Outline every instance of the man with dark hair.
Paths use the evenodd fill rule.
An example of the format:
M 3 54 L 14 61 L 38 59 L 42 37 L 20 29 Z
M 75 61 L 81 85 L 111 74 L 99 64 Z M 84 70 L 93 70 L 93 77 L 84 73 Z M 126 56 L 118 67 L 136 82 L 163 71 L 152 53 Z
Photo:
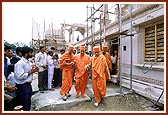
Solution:
M 44 46 L 40 46 L 39 50 L 40 48 L 39 54 L 38 52 L 35 56 L 35 63 L 38 68 L 39 68 L 38 77 L 38 87 L 40 92 L 43 93 L 45 92 L 43 91 L 47 89 L 47 80 L 48 82 L 47 75 L 47 70 L 46 72 L 47 68 L 47 63 L 46 58 L 47 60 L 47 55 L 46 55 Z
M 59 75 L 61 75 L 60 72 L 60 68 L 59 59 L 58 61 L 59 57 L 58 54 L 56 54 L 53 56 L 54 60 L 54 71 L 53 84 L 54 87 L 61 87 L 62 81 L 62 77 Z
M 61 49 L 60 51 L 61 55 L 64 53 L 65 53 L 65 49 Z
M 15 64 L 21 59 L 22 55 L 22 47 L 17 47 L 16 50 L 16 56 L 13 56 L 11 60 L 10 59 L 11 64 Z
M 53 55 L 53 51 L 48 51 L 47 61 L 48 69 L 48 89 L 52 91 L 53 90 L 54 90 L 52 87 L 52 83 L 54 72 L 54 64 Z
M 31 103 L 32 89 L 31 83 L 33 79 L 33 75 L 32 74 L 39 71 L 38 67 L 34 67 L 32 68 L 31 64 L 30 66 L 29 58 L 32 58 L 32 55 L 33 49 L 29 47 L 23 47 L 22 50 L 22 56 L 23 56 L 15 65 L 14 72 L 15 76 L 14 76 L 16 84 L 17 89 L 16 92 L 17 95 L 19 100 L 18 100 L 19 102 L 18 103 L 23 106 L 23 110 L 26 111 L 30 111 L 31 107 Z
M 55 50 L 55 47 L 53 47 L 49 48 L 53 51 Z
M 11 84 L 7 80 L 10 73 L 10 58 L 11 58 L 13 53 L 10 46 L 6 45 L 4 47 L 4 110 L 7 111 L 12 111 L 15 105 L 14 104 L 15 101 L 14 101 L 13 97 L 9 95 L 9 93 L 14 91 L 17 89 L 13 86 L 11 86 Z
M 11 58 L 13 53 L 10 46 L 5 45 L 4 48 L 4 74 L 6 78 L 7 78 L 9 74 L 8 69 L 8 65 L 10 65 L 10 59 L 8 58 Z

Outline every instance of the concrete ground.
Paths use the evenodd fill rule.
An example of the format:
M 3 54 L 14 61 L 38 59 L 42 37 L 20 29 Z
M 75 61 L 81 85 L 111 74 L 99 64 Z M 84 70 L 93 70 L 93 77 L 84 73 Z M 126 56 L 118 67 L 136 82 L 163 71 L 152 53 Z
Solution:
M 55 88 L 55 90 L 54 91 L 50 91 L 48 90 L 43 92 L 45 93 L 41 93 L 38 91 L 38 87 L 37 85 L 38 83 L 37 74 L 34 74 L 34 78 L 32 83 L 33 93 L 34 93 L 32 97 L 32 102 L 31 111 L 57 111 L 66 110 L 66 109 L 71 107 L 84 101 L 92 101 L 93 97 L 93 94 L 91 82 L 90 78 L 89 81 L 86 91 L 85 96 L 87 97 L 83 98 L 79 97 L 80 98 L 76 98 L 76 93 L 74 85 L 73 86 L 70 92 L 71 96 L 71 97 L 68 98 L 67 101 L 63 101 L 62 98 L 59 93 L 60 92 L 60 88 Z M 111 96 L 118 95 L 122 95 L 120 94 L 121 88 L 119 86 L 115 85 L 108 85 L 109 84 L 113 84 L 112 82 L 108 82 L 107 85 L 106 93 L 106 97 Z M 122 91 L 124 95 L 125 94 L 130 93 L 129 89 L 122 87 Z

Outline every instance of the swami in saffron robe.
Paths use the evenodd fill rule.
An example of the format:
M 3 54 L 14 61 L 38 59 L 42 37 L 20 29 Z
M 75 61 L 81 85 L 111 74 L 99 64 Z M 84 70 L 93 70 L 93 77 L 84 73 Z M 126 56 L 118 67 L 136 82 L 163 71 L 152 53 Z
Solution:
M 101 102 L 101 98 L 105 96 L 106 94 L 106 78 L 105 73 L 107 66 L 108 68 L 105 56 L 100 54 L 98 57 L 94 56 L 91 58 L 92 76 L 92 86 L 94 94 L 95 99 L 97 103 L 100 103 Z
M 81 96 L 84 98 L 85 91 L 88 83 L 88 78 L 89 70 L 87 70 L 85 71 L 84 69 L 87 64 L 89 64 L 90 60 L 90 57 L 88 55 L 84 54 L 82 55 L 81 53 L 79 54 L 75 57 L 76 67 L 76 72 L 75 85 L 76 93 L 76 97 L 78 97 L 81 92 Z
M 68 61 L 68 63 L 74 62 L 74 54 L 70 54 L 67 52 L 65 53 L 61 56 L 59 61 L 60 63 L 60 69 L 62 69 L 62 85 L 60 91 L 60 95 L 63 95 L 68 94 L 71 89 L 72 85 L 73 68 L 73 66 L 71 65 L 65 65 L 66 61 Z

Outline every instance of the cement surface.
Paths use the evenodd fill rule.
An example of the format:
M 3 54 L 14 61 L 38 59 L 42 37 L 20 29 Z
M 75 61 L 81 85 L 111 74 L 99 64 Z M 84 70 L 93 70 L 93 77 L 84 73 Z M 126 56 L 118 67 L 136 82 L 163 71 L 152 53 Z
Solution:
M 60 95 L 60 88 L 55 88 L 54 91 L 49 91 L 51 90 L 44 91 L 44 93 L 40 93 L 38 90 L 38 83 L 37 74 L 34 74 L 34 79 L 32 83 L 32 86 L 34 94 L 32 97 L 32 102 L 31 111 L 57 111 L 66 110 L 66 109 L 84 101 L 92 101 L 92 99 L 94 99 L 92 87 L 91 83 L 91 79 L 90 78 L 88 84 L 87 89 L 85 94 L 85 98 L 79 97 L 80 98 L 76 98 L 76 93 L 74 83 L 73 84 L 73 85 L 70 92 L 71 96 L 72 97 L 68 97 L 68 98 L 65 102 Z M 111 82 L 108 82 L 107 85 L 106 91 L 106 95 L 105 97 L 117 95 L 123 95 L 119 92 L 121 92 L 121 90 L 119 86 L 115 85 Z M 129 93 L 129 89 L 123 88 L 122 86 L 122 90 L 123 94 Z M 111 85 L 112 84 L 114 85 Z

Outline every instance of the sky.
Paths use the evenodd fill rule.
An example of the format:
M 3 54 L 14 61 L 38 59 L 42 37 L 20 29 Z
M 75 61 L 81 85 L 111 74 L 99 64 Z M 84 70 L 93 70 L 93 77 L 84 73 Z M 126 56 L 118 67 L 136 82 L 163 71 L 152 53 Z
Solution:
M 45 20 L 45 29 L 49 28 L 49 24 L 53 23 L 53 27 L 57 29 L 60 29 L 60 23 L 64 22 L 70 24 L 77 23 L 88 24 L 86 23 L 87 15 L 87 10 L 86 6 L 93 6 L 93 2 L 92 4 L 82 3 L 72 3 L 64 2 L 66 3 L 50 2 L 46 3 L 40 2 L 28 2 L 30 3 L 22 2 L 24 3 L 16 2 L 3 2 L 2 5 L 2 38 L 6 41 L 10 43 L 18 42 L 22 42 L 28 45 L 29 45 L 30 42 L 32 38 L 32 21 L 38 24 L 40 28 L 44 28 L 44 18 Z M 79 32 L 75 33 L 75 37 L 79 35 L 81 36 Z M 98 8 L 101 4 L 99 3 L 94 6 Z

